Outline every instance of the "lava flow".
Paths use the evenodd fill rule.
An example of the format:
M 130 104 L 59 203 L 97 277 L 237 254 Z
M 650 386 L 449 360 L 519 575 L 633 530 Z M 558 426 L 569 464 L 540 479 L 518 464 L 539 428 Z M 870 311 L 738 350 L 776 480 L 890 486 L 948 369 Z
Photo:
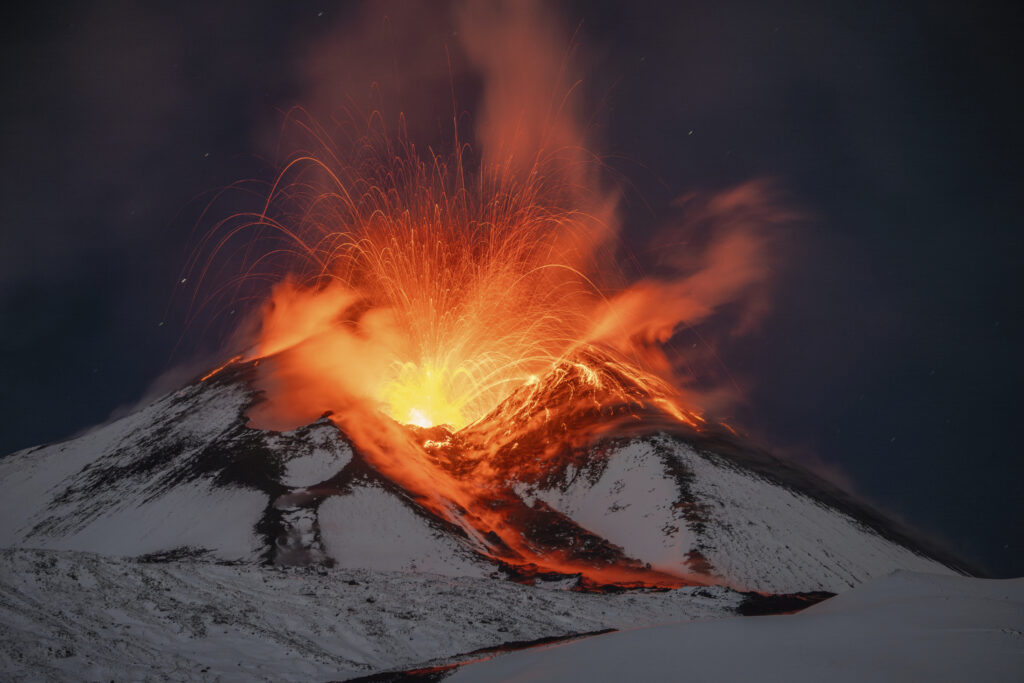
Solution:
M 593 582 L 671 586 L 707 580 L 652 571 L 579 528 L 539 503 L 529 505 L 513 492 L 513 485 L 566 466 L 576 451 L 643 418 L 699 429 L 705 419 L 679 389 L 677 363 L 663 346 L 682 325 L 691 326 L 760 284 L 765 274 L 758 237 L 746 220 L 733 220 L 671 277 L 628 279 L 614 261 L 618 195 L 606 188 L 603 165 L 587 148 L 569 95 L 552 104 L 552 93 L 563 92 L 565 49 L 552 39 L 531 3 L 496 3 L 500 16 L 468 10 L 461 18 L 463 49 L 484 78 L 484 101 L 475 136 L 482 154 L 475 154 L 452 119 L 452 152 L 422 151 L 402 132 L 390 137 L 378 116 L 341 144 L 304 115 L 295 123 L 311 140 L 285 164 L 260 211 L 233 216 L 209 234 L 201 250 L 216 255 L 229 252 L 242 261 L 242 279 L 275 281 L 261 307 L 258 334 L 246 357 L 261 360 L 259 386 L 266 398 L 249 413 L 254 426 L 285 428 L 306 424 L 327 412 L 372 465 L 433 514 L 464 529 L 477 551 L 509 566 L 585 576 Z M 716 198 L 705 210 L 739 216 L 759 199 L 759 188 L 748 186 Z M 213 257 L 199 269 L 208 275 Z

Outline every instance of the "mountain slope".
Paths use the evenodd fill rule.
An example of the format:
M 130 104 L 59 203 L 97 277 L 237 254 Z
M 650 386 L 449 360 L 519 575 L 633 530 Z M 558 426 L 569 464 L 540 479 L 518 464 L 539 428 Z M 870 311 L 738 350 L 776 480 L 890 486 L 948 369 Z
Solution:
M 385 670 L 430 664 L 446 664 L 458 655 L 494 645 L 661 622 L 733 615 L 741 596 L 723 588 L 689 588 L 668 592 L 603 595 L 531 588 L 506 581 L 421 573 L 217 564 L 185 560 L 170 562 L 135 561 L 79 552 L 0 549 L 0 677 L 6 680 L 119 681 L 213 680 L 232 681 L 294 681 L 339 680 Z
M 611 633 L 551 647 L 500 656 L 453 671 L 446 681 L 457 682 L 585 680 L 589 681 L 660 680 L 739 681 L 762 680 L 803 682 L 918 681 L 1018 681 L 1024 662 L 1024 579 L 990 580 L 902 572 L 873 582 L 793 615 L 695 621 Z
M 120 556 L 201 554 L 212 559 L 288 565 L 320 564 L 356 569 L 423 571 L 454 576 L 488 576 L 497 570 L 517 580 L 558 579 L 529 558 L 564 557 L 583 575 L 614 565 L 656 577 L 684 577 L 682 583 L 718 583 L 762 592 L 841 591 L 897 569 L 953 573 L 884 519 L 807 474 L 710 431 L 685 431 L 644 412 L 642 387 L 626 387 L 638 403 L 605 409 L 587 397 L 585 384 L 572 384 L 576 364 L 512 397 L 481 423 L 456 434 L 435 429 L 424 455 L 472 490 L 475 472 L 487 470 L 486 487 L 479 488 L 479 509 L 495 511 L 486 528 L 469 527 L 455 505 L 447 516 L 424 504 L 421 497 L 380 472 L 328 417 L 286 433 L 248 427 L 246 413 L 261 398 L 253 388 L 254 364 L 236 364 L 218 375 L 162 398 L 136 413 L 67 442 L 19 452 L 0 460 L 0 546 L 88 551 Z M 543 419 L 550 391 L 566 392 L 568 386 L 577 403 L 556 422 Z M 511 537 L 521 544 L 519 553 L 504 544 Z
M 671 436 L 661 435 L 626 442 L 578 469 L 570 469 L 558 481 L 542 486 L 520 488 L 525 496 L 535 496 L 626 551 L 666 571 L 695 571 L 719 577 L 735 587 L 780 593 L 813 590 L 844 591 L 871 577 L 883 576 L 897 569 L 951 573 L 947 567 L 884 537 L 860 521 L 808 495 L 775 483 L 716 454 L 700 450 Z

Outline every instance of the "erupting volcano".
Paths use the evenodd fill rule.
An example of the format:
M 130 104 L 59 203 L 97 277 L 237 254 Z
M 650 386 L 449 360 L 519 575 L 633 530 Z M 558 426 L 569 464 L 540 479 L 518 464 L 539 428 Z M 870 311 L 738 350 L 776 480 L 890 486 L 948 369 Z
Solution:
M 39 292 L 17 289 L 18 337 L 36 344 L 72 308 L 74 321 L 130 310 L 129 320 L 109 320 L 88 383 L 74 370 L 100 346 L 89 334 L 6 355 L 28 378 L 34 357 L 59 366 L 75 389 L 62 397 L 58 419 L 42 405 L 32 418 L 55 433 L 88 412 L 71 400 L 86 395 L 99 409 L 146 366 L 122 352 L 144 324 L 168 347 L 172 365 L 145 402 L 84 433 L 0 458 L 0 679 L 91 680 L 557 680 L 792 679 L 964 678 L 1007 679 L 1019 661 L 1023 586 L 964 577 L 974 571 L 834 483 L 757 446 L 745 431 L 776 430 L 785 441 L 836 444 L 852 421 L 860 434 L 837 452 L 877 459 L 888 497 L 937 480 L 928 440 L 905 446 L 903 434 L 853 409 L 853 392 L 892 391 L 891 410 L 919 394 L 900 391 L 937 357 L 927 351 L 890 378 L 897 355 L 867 371 L 885 383 L 849 381 L 887 334 L 917 343 L 924 327 L 875 325 L 914 302 L 901 284 L 887 310 L 861 305 L 835 281 L 878 296 L 885 268 L 916 279 L 917 237 L 876 262 L 888 242 L 839 269 L 819 251 L 866 247 L 828 229 L 812 235 L 787 186 L 820 216 L 824 194 L 845 211 L 873 184 L 886 212 L 902 177 L 885 147 L 889 114 L 846 119 L 877 72 L 858 54 L 854 91 L 831 90 L 826 75 L 852 64 L 849 47 L 800 53 L 796 34 L 823 18 L 800 7 L 791 18 L 763 9 L 727 29 L 772 64 L 790 64 L 801 54 L 823 58 L 796 80 L 726 76 L 741 65 L 734 45 L 657 25 L 661 16 L 700 25 L 703 9 L 594 6 L 598 38 L 553 16 L 555 5 L 532 0 L 455 0 L 448 2 L 346 3 L 312 13 L 304 2 L 196 10 L 203 29 L 186 31 L 176 21 L 136 22 L 125 7 L 91 45 L 120 67 L 119 34 L 148 45 L 138 71 L 103 67 L 103 77 L 132 98 L 121 144 L 165 179 L 187 159 L 210 161 L 183 198 L 215 186 L 132 267 L 175 293 L 162 319 L 153 320 L 143 286 L 127 298 L 117 278 L 48 277 Z M 96 185 L 67 189 L 68 210 L 103 204 L 106 217 L 148 206 L 152 184 L 108 193 L 114 175 L 99 174 Z M 62 106 L 51 116 L 74 155 L 109 143 L 88 105 L 77 119 Z M 177 98 L 190 126 L 182 155 L 138 135 L 138 117 L 164 124 Z M 245 114 L 236 134 L 178 85 L 208 68 L 197 91 Z M 79 282 L 102 285 L 51 310 L 35 305 Z M 98 214 L 74 214 L 69 254 Z M 128 252 L 113 248 L 89 273 L 108 274 Z M 775 299 L 787 306 L 763 337 L 753 339 Z M 164 208 L 119 219 L 122 227 L 168 215 Z M 34 126 L 14 125 L 36 163 Z M 56 41 L 43 40 L 40 64 L 50 70 Z M 515 654 L 508 651 L 571 639 L 579 643 Z M 67 37 L 66 10 L 45 18 Z M 50 384 L 40 375 L 39 390 L 17 395 L 28 406 Z M 900 90 L 933 104 L 917 81 Z M 854 330 L 845 356 L 829 344 Z M 752 123 L 753 111 L 793 120 Z M 121 158 L 113 149 L 84 169 Z M 124 379 L 102 372 L 114 357 Z M 764 98 L 764 107 L 719 107 Z M 243 56 L 244 35 L 261 56 Z
M 587 439 L 648 414 L 694 428 L 705 421 L 671 384 L 670 363 L 661 348 L 677 323 L 706 306 L 696 297 L 694 278 L 665 282 L 644 281 L 613 293 L 592 245 L 600 244 L 608 223 L 574 206 L 581 192 L 565 178 L 575 168 L 541 156 L 522 176 L 509 171 L 512 162 L 480 168 L 470 180 L 461 157 L 420 159 L 410 144 L 394 150 L 386 139 L 364 140 L 358 147 L 370 160 L 301 156 L 287 166 L 257 220 L 228 228 L 217 249 L 245 231 L 261 232 L 247 273 L 284 259 L 284 275 L 263 306 L 258 341 L 244 360 L 259 360 L 257 384 L 266 396 L 249 414 L 254 427 L 295 429 L 327 412 L 376 468 L 436 514 L 476 537 L 493 557 L 568 572 L 610 573 L 603 567 L 572 561 L 572 554 L 549 548 L 542 553 L 522 542 L 521 512 L 502 504 L 509 471 L 544 468 L 563 446 L 591 446 Z M 527 447 L 526 434 L 540 431 L 547 437 Z M 736 268 L 730 247 L 718 267 Z M 300 205 L 290 213 L 274 214 L 280 203 Z M 643 575 L 636 562 L 626 564 L 631 579 Z M 658 576 L 659 584 L 678 585 L 679 577 Z M 328 190 L 316 189 L 318 179 L 330 182 Z
M 376 468 L 436 514 L 476 537 L 494 558 L 565 572 L 615 573 L 592 562 L 580 564 L 564 549 L 538 549 L 522 543 L 522 511 L 504 504 L 505 489 L 523 476 L 509 472 L 543 469 L 562 448 L 589 446 L 595 436 L 647 415 L 695 428 L 705 421 L 672 385 L 671 363 L 662 348 L 678 323 L 710 309 L 698 296 L 716 268 L 732 272 L 746 255 L 736 244 L 715 247 L 714 264 L 696 275 L 662 282 L 647 280 L 613 291 L 605 271 L 614 265 L 595 248 L 607 240 L 608 221 L 582 209 L 592 197 L 582 190 L 587 171 L 578 149 L 567 160 L 541 149 L 523 172 L 516 172 L 513 158 L 467 170 L 462 153 L 421 158 L 410 142 L 395 146 L 384 136 L 361 138 L 354 157 L 342 157 L 321 132 L 310 127 L 325 144 L 317 156 L 305 152 L 287 164 L 258 216 L 236 216 L 214 233 L 215 255 L 249 233 L 255 235 L 244 276 L 271 268 L 280 276 L 262 309 L 257 342 L 241 360 L 256 361 L 265 399 L 249 413 L 254 427 L 294 429 L 328 413 Z M 619 576 L 642 577 L 640 564 L 620 562 Z M 659 584 L 678 585 L 680 577 L 658 576 Z M 528 445 L 526 436 L 541 431 L 546 438 Z
M 299 140 L 258 210 L 231 215 L 206 234 L 188 271 L 207 288 L 197 304 L 200 309 L 259 301 L 255 337 L 236 361 L 253 363 L 263 399 L 248 412 L 252 427 L 292 430 L 327 414 L 375 469 L 440 518 L 462 529 L 490 559 L 565 573 L 582 573 L 603 583 L 640 580 L 673 587 L 693 578 L 653 570 L 616 552 L 585 560 L 575 549 L 525 541 L 524 520 L 542 513 L 525 509 L 510 487 L 565 466 L 557 456 L 595 445 L 597 438 L 668 429 L 702 430 L 706 422 L 695 391 L 685 392 L 691 360 L 669 346 L 677 330 L 697 326 L 724 305 L 761 297 L 766 286 L 770 228 L 789 216 L 773 206 L 763 185 L 751 184 L 690 205 L 688 247 L 666 254 L 657 277 L 641 275 L 617 236 L 619 194 L 580 124 L 579 84 L 569 76 L 570 52 L 554 38 L 532 6 L 507 5 L 497 14 L 475 5 L 461 17 L 464 50 L 484 76 L 484 95 L 472 145 L 463 138 L 457 114 L 448 125 L 450 151 L 418 147 L 406 132 L 404 114 L 393 137 L 379 113 L 332 134 L 299 110 L 285 125 Z

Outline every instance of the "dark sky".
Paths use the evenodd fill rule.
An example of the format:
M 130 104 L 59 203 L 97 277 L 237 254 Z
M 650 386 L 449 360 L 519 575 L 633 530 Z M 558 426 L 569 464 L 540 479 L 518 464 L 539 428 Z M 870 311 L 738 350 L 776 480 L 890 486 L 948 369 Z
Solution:
M 720 189 L 754 178 L 771 177 L 810 218 L 791 238 L 777 279 L 773 311 L 757 333 L 722 346 L 726 366 L 750 387 L 738 421 L 774 448 L 816 459 L 845 476 L 857 492 L 998 576 L 1024 575 L 1024 466 L 1016 423 L 1021 370 L 1020 260 L 1024 181 L 1019 43 L 1024 38 L 1020 11 L 960 3 L 678 2 L 575 2 L 560 6 L 570 26 L 582 22 L 578 42 L 592 58 L 591 90 L 605 93 L 599 119 L 605 153 L 636 162 L 622 167 L 640 196 L 627 206 L 625 241 L 636 240 L 686 191 Z M 303 101 L 307 49 L 357 15 L 348 3 L 50 3 L 3 12 L 0 224 L 0 453 L 69 436 L 140 400 L 159 375 L 190 357 L 171 353 L 183 330 L 171 301 L 196 221 L 211 192 L 242 177 L 271 177 L 260 156 L 284 109 Z

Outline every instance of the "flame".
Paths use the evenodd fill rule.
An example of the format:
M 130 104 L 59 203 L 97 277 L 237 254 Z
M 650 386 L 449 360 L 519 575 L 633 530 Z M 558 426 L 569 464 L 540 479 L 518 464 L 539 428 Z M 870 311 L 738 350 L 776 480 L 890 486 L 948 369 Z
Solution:
M 201 248 L 219 255 L 241 242 L 242 280 L 276 280 L 260 311 L 257 338 L 246 359 L 261 359 L 259 385 L 266 398 L 249 412 L 254 425 L 283 429 L 309 423 L 327 411 L 375 468 L 440 517 L 463 528 L 482 554 L 516 565 L 575 574 L 603 582 L 679 585 L 707 580 L 649 569 L 613 548 L 602 548 L 599 562 L 555 541 L 527 537 L 529 520 L 554 514 L 524 502 L 511 491 L 509 481 L 539 480 L 552 467 L 566 467 L 575 447 L 588 445 L 598 436 L 652 418 L 700 430 L 707 420 L 679 388 L 678 364 L 664 347 L 681 326 L 694 325 L 762 284 L 768 272 L 752 211 L 763 203 L 763 188 L 750 184 L 704 206 L 706 215 L 729 215 L 724 231 L 666 277 L 629 280 L 615 262 L 618 194 L 605 186 L 602 163 L 587 148 L 572 96 L 553 101 L 553 93 L 573 91 L 565 82 L 566 52 L 534 2 L 469 5 L 459 15 L 463 48 L 487 84 L 476 133 L 483 153 L 475 156 L 453 120 L 453 151 L 421 150 L 402 133 L 393 138 L 373 115 L 361 134 L 341 142 L 299 111 L 295 124 L 309 140 L 284 166 L 260 211 L 233 216 L 208 234 Z M 213 270 L 213 256 L 202 266 L 203 275 Z

